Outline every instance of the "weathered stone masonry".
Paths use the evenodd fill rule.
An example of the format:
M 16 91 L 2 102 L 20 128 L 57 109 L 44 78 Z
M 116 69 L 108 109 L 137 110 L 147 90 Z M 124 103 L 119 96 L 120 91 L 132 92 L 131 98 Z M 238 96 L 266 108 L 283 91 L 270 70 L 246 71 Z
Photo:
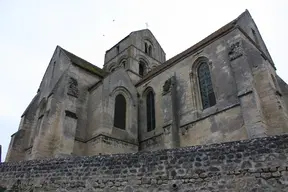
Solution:
M 276 74 L 276 67 L 268 51 L 251 14 L 247 10 L 236 18 L 186 50 L 167 60 L 163 48 L 149 29 L 134 31 L 106 52 L 103 68 L 98 67 L 89 62 L 58 46 L 55 50 L 35 96 L 22 115 L 18 131 L 11 136 L 11 140 L 6 158 L 6 162 L 73 156 L 92 156 L 100 154 L 113 154 L 156 150 L 235 141 L 283 134 L 288 133 L 288 85 Z M 118 95 L 122 95 L 123 112 L 125 117 L 115 114 Z M 114 123 L 120 118 L 122 122 L 121 127 Z
M 73 157 L 57 159 L 51 159 L 26 161 L 15 163 L 4 163 L 0 164 L 0 186 L 4 189 L 9 189 L 12 191 L 128 191 L 197 191 L 246 191 L 288 191 L 288 135 L 277 136 L 202 146 L 196 146 L 183 148 L 160 150 L 152 152 L 145 152 L 87 157 Z

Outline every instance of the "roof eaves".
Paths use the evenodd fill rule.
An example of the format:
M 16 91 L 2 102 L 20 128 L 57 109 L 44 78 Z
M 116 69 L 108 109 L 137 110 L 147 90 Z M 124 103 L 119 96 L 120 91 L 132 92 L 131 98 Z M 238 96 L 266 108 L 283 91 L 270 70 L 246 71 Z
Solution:
M 70 59 L 71 63 L 81 68 L 98 76 L 103 78 L 106 74 L 106 72 L 100 68 L 83 59 L 68 51 L 64 49 L 59 46 L 66 56 Z
M 126 39 L 131 35 L 131 33 L 122 39 L 108 50 L 106 50 L 106 53 L 113 49 L 115 47 L 120 43 Z
M 137 82 L 135 86 L 138 86 L 145 82 L 147 80 L 153 77 L 171 66 L 181 59 L 182 59 L 191 54 L 194 52 L 198 51 L 198 49 L 206 45 L 226 32 L 231 30 L 235 28 L 236 24 L 239 17 L 237 17 L 237 19 L 235 19 L 222 27 L 202 40 L 184 51 L 180 53 L 168 60 L 158 67 L 156 68 L 148 74 L 144 78 Z
M 90 87 L 88 89 L 89 92 L 97 88 L 98 86 L 99 85 L 103 83 L 103 80 L 100 80 L 94 84 Z
M 76 63 L 72 61 L 72 64 L 77 66 L 89 72 L 98 76 L 102 78 L 106 75 L 106 72 L 101 72 L 97 71 L 101 68 L 94 68 L 97 66 L 95 66 L 91 64 L 92 65 L 80 64 Z
M 264 51 L 262 51 L 261 47 L 253 40 L 251 38 L 240 26 L 237 26 L 237 27 L 243 34 L 260 52 L 262 56 L 265 60 L 269 61 L 270 65 L 276 70 L 276 67 L 272 59 L 269 58 Z

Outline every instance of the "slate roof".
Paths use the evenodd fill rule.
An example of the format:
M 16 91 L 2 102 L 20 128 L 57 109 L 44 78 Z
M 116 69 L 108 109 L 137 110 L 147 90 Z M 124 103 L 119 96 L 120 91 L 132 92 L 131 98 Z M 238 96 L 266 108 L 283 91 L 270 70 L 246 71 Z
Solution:
M 219 29 L 202 40 L 184 51 L 178 54 L 170 59 L 166 61 L 162 64 L 158 66 L 141 79 L 141 80 L 136 83 L 136 87 L 137 86 L 141 84 L 147 80 L 153 77 L 163 71 L 167 69 L 178 61 L 186 57 L 192 53 L 199 51 L 199 49 L 200 49 L 208 44 L 213 40 L 216 39 L 224 33 L 232 29 L 236 26 L 238 21 L 248 10 L 247 10 L 244 12 L 239 16 L 235 19 L 230 22 Z
M 64 49 L 59 46 L 60 49 L 63 50 L 66 55 L 70 60 L 73 63 L 71 64 L 77 65 L 77 66 L 86 70 L 101 77 L 104 77 L 107 73 L 102 69 L 81 58 L 70 52 Z

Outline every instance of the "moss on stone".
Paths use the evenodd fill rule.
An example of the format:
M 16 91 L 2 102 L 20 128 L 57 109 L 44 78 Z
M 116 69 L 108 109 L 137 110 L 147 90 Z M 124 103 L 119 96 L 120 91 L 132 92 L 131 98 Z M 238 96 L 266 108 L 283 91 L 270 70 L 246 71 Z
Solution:
M 61 48 L 64 52 L 69 58 L 73 64 L 78 66 L 88 71 L 101 77 L 104 77 L 106 73 L 105 71 L 98 67 L 85 60 L 62 48 Z

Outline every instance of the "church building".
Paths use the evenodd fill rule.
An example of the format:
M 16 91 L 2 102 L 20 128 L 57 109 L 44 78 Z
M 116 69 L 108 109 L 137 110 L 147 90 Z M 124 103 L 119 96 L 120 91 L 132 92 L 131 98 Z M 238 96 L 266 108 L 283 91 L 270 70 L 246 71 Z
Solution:
M 107 51 L 102 69 L 58 46 L 55 50 L 36 94 L 22 115 L 18 131 L 12 135 L 6 161 L 18 161 L 36 159 L 72 156 L 87 156 L 122 153 L 134 153 L 140 151 L 151 151 L 156 150 L 243 140 L 259 137 L 283 134 L 288 132 L 288 116 L 287 112 L 288 96 L 288 86 L 276 73 L 276 67 L 271 57 L 256 25 L 247 9 L 240 16 L 191 47 L 168 60 L 163 49 L 151 31 L 147 29 L 132 32 Z

